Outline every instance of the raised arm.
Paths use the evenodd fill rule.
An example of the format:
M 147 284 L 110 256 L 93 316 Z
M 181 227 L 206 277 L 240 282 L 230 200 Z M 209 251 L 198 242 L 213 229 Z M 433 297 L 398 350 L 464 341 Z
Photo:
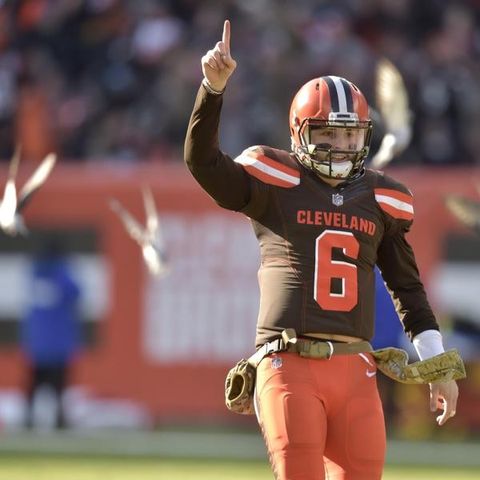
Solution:
M 224 90 L 229 79 L 236 67 L 236 63 L 231 56 L 230 49 L 230 22 L 226 19 L 223 29 L 222 40 L 216 43 L 215 47 L 203 56 L 201 62 L 204 77 L 196 99 L 186 134 L 184 153 L 184 159 L 187 166 L 197 181 L 210 196 L 222 207 L 233 210 L 241 210 L 249 203 L 251 195 L 251 187 L 249 179 L 242 167 L 221 151 L 219 146 L 218 133 Z

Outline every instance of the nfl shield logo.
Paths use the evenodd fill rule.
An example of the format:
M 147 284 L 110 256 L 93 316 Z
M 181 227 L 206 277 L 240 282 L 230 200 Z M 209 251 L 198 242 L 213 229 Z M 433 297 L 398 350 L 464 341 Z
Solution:
M 337 193 L 333 194 L 332 195 L 332 202 L 335 206 L 339 206 L 343 205 L 343 197 L 341 194 Z
M 281 357 L 276 356 L 271 359 L 271 364 L 272 368 L 277 369 L 281 367 L 283 363 Z

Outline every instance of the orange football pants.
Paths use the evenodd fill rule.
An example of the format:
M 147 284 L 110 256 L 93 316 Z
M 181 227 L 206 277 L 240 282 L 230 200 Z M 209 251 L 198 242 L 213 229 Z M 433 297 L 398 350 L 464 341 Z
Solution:
M 304 358 L 295 353 L 280 352 L 263 359 L 257 369 L 255 405 L 257 416 L 267 447 L 273 471 L 277 480 L 381 480 L 386 447 L 386 438 L 383 411 L 376 383 L 376 365 L 369 353 L 333 356 L 330 360 Z

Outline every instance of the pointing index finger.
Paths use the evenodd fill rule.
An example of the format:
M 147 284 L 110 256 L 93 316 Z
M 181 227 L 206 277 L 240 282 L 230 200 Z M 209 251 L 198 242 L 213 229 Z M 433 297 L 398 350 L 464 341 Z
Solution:
M 224 43 L 227 56 L 230 52 L 230 22 L 229 20 L 225 20 L 224 25 L 222 37 L 222 42 Z

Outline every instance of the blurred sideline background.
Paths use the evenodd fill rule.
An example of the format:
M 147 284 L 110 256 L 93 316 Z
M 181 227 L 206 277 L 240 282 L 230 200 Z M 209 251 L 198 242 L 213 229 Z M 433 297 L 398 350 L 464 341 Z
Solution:
M 409 0 L 294 1 L 253 0 L 203 1 L 120 0 L 0 1 L 0 178 L 6 182 L 10 158 L 16 145 L 23 147 L 17 182 L 20 186 L 45 155 L 54 150 L 59 158 L 51 177 L 24 212 L 30 235 L 13 237 L 0 235 L 0 451 L 64 451 L 72 440 L 72 451 L 128 452 L 180 456 L 231 456 L 221 447 L 235 445 L 239 457 L 266 458 L 254 419 L 229 413 L 223 405 L 224 376 L 233 363 L 252 352 L 258 303 L 256 273 L 259 261 L 256 242 L 246 217 L 221 210 L 197 187 L 182 163 L 183 137 L 201 76 L 200 57 L 219 40 L 224 18 L 232 20 L 232 54 L 239 64 L 225 96 L 221 133 L 222 148 L 234 157 L 249 145 L 261 143 L 289 149 L 288 110 L 294 91 L 309 78 L 330 73 L 354 80 L 374 106 L 373 78 L 376 64 L 382 56 L 391 60 L 401 72 L 409 91 L 414 131 L 411 145 L 384 170 L 409 186 L 414 193 L 416 218 L 410 236 L 432 305 L 444 330 L 446 347 L 457 347 L 466 359 L 468 378 L 461 382 L 457 416 L 440 429 L 428 409 L 428 389 L 391 383 L 379 376 L 387 417 L 388 433 L 402 461 L 421 462 L 420 443 L 432 462 L 480 465 L 472 450 L 480 444 L 480 237 L 461 225 L 444 206 L 445 195 L 455 193 L 480 202 L 480 4 L 478 0 L 421 2 Z M 54 236 L 61 243 L 68 268 L 78 288 L 79 332 L 69 348 L 68 385 L 63 396 L 65 419 L 60 433 L 55 433 L 56 415 L 53 391 L 39 388 L 32 399 L 31 426 L 26 420 L 30 365 L 23 334 L 28 311 L 39 292 L 32 290 L 32 265 L 41 245 Z M 151 187 L 159 213 L 171 272 L 163 278 L 152 277 L 144 267 L 140 249 L 126 234 L 107 202 L 115 197 L 138 218 L 144 220 L 141 186 Z M 394 312 L 378 305 L 380 328 L 405 348 Z M 449 447 L 447 456 L 437 442 Z M 386 294 L 379 283 L 379 298 Z

